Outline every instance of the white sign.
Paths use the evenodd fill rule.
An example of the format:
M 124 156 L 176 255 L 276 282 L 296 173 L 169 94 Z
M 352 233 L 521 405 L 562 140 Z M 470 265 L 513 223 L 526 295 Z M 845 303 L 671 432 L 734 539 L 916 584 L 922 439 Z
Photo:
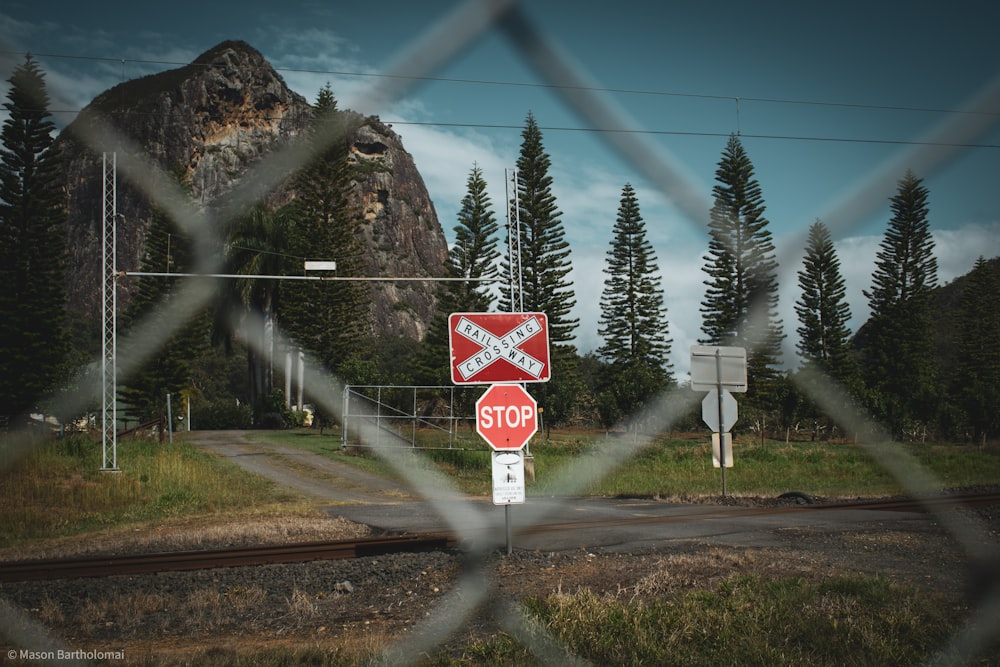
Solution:
M 707 391 L 720 385 L 732 392 L 747 392 L 747 360 L 745 347 L 725 347 L 691 346 L 691 389 L 695 391 Z
M 492 451 L 492 460 L 493 501 L 494 505 L 524 504 L 525 500 L 525 489 L 524 456 L 520 450 L 509 450 L 505 451 Z
M 305 260 L 304 265 L 304 269 L 307 271 L 336 271 L 337 268 L 336 261 Z
M 706 425 L 714 432 L 727 432 L 731 430 L 738 417 L 738 408 L 736 398 L 726 389 L 722 389 L 721 416 L 721 429 L 720 425 L 720 407 L 718 389 L 714 387 L 708 391 L 702 403 L 702 418 Z
M 725 467 L 729 468 L 733 467 L 732 438 L 731 433 L 726 432 L 724 433 L 713 433 L 712 437 L 713 453 L 713 466 L 717 468 L 722 467 L 721 462 L 721 455 L 724 453 Z M 720 436 L 724 447 L 724 452 L 721 451 L 720 442 Z

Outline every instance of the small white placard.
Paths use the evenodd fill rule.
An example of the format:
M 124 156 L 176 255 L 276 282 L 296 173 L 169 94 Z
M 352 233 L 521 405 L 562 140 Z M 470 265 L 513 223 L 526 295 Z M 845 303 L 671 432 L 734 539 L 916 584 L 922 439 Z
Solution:
M 732 434 L 728 432 L 720 433 L 717 432 L 712 434 L 713 456 L 713 466 L 717 468 L 721 468 L 720 447 L 720 435 L 722 439 L 725 449 L 725 467 L 729 468 L 733 467 L 732 439 Z
M 524 453 L 520 450 L 510 450 L 508 451 L 492 451 L 493 504 L 497 505 L 524 504 L 525 498 Z

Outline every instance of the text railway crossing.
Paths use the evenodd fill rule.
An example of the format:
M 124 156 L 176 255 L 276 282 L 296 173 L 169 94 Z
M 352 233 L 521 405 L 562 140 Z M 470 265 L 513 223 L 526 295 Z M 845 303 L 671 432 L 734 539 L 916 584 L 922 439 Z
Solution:
M 521 349 L 522 344 L 542 332 L 542 328 L 534 318 L 529 318 L 503 335 L 498 336 L 467 318 L 461 317 L 454 331 L 479 346 L 479 350 L 456 365 L 456 369 L 465 381 L 469 379 L 496 362 L 502 359 L 535 378 L 540 378 L 545 368 L 545 363 Z

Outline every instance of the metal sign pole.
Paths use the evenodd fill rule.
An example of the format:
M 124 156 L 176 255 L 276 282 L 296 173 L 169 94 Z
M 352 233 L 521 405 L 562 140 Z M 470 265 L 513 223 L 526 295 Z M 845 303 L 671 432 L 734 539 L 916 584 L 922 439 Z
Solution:
M 719 443 L 720 459 L 722 478 L 722 494 L 724 498 L 727 492 L 726 485 L 726 466 L 725 443 L 724 435 L 725 431 L 723 417 L 723 398 L 722 369 L 722 360 L 721 349 L 716 348 L 716 352 L 717 396 L 718 419 L 719 425 Z
M 512 553 L 512 532 L 511 509 L 511 504 L 506 504 L 505 509 L 506 535 L 506 553 L 509 557 Z

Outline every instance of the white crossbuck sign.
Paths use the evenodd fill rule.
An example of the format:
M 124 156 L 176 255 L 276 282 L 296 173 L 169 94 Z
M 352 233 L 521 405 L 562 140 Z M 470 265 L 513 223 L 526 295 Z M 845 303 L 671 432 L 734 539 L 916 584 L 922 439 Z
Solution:
M 519 325 L 502 336 L 497 336 L 463 316 L 455 328 L 455 332 L 480 346 L 479 350 L 457 365 L 457 369 L 465 381 L 494 363 L 502 359 L 515 366 L 535 378 L 540 378 L 546 364 L 523 351 L 520 347 L 524 342 L 542 332 L 542 328 L 534 318 L 527 319 Z

